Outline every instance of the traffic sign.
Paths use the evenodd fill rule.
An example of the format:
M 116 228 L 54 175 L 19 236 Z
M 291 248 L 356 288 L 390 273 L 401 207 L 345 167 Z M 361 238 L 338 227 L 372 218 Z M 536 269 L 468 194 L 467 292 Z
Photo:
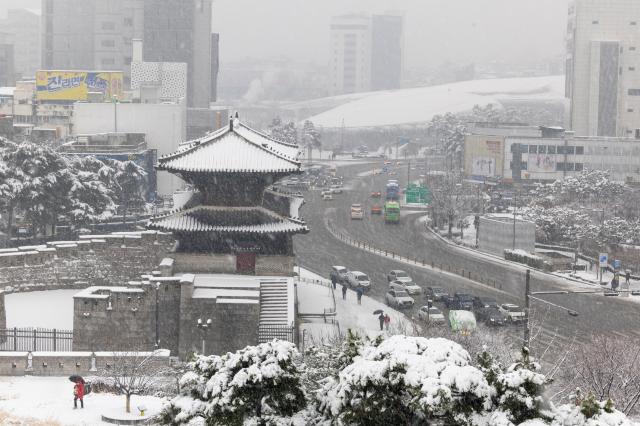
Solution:
M 613 261 L 613 265 L 615 270 L 619 270 L 621 267 L 621 261 L 616 259 L 616 260 Z
M 607 267 L 608 265 L 608 254 L 606 253 L 600 253 L 599 256 L 599 266 L 602 267 Z

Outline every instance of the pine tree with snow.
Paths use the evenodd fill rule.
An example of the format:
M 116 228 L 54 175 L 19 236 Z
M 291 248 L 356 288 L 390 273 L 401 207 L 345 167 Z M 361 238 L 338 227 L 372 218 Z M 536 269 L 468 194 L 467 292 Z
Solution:
M 160 420 L 162 424 L 183 425 L 199 421 L 209 425 L 241 425 L 253 418 L 257 424 L 268 424 L 271 417 L 290 416 L 306 407 L 305 397 L 301 388 L 300 373 L 294 360 L 298 355 L 296 347 L 290 342 L 274 340 L 274 341 L 244 348 L 238 351 L 220 356 L 200 356 L 193 362 L 189 364 L 190 371 L 185 374 L 180 381 L 181 391 L 180 395 L 172 399 L 163 409 Z

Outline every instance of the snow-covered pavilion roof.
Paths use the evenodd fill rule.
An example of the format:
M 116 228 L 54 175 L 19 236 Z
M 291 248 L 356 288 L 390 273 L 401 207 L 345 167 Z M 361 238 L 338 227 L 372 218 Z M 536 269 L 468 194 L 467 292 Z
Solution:
M 302 164 L 298 161 L 299 149 L 297 145 L 276 140 L 241 123 L 238 119 L 233 119 L 228 126 L 198 139 L 181 144 L 177 151 L 159 158 L 157 169 L 171 172 L 236 173 L 290 173 L 299 171 Z
M 262 207 L 229 207 L 207 206 L 197 206 L 189 209 L 176 211 L 150 220 L 148 228 L 168 231 L 199 232 L 273 234 L 278 233 L 304 233 L 308 231 L 306 224 L 302 221 L 284 217 Z

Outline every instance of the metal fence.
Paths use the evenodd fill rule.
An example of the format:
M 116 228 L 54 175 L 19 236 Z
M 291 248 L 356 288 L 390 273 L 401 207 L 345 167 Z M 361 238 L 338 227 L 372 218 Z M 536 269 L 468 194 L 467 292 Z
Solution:
M 263 343 L 268 342 L 274 339 L 284 340 L 289 342 L 296 343 L 294 339 L 295 334 L 294 331 L 294 326 L 280 325 L 259 325 L 258 330 L 258 337 L 259 343 Z
M 73 330 L 46 329 L 41 328 L 0 328 L 0 351 L 72 351 L 73 334 Z

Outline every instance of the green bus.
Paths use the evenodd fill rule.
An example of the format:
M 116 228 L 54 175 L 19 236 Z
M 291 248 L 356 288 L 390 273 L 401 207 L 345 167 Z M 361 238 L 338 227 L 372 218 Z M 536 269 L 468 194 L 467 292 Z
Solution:
M 394 201 L 387 201 L 384 206 L 384 217 L 385 223 L 396 223 L 396 224 L 400 222 L 400 206 L 398 202 Z

